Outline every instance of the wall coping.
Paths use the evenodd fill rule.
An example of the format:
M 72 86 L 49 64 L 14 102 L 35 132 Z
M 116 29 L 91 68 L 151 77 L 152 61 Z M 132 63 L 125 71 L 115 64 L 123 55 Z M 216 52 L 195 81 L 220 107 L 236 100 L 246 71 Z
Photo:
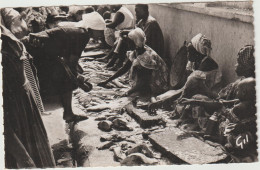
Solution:
M 188 4 L 159 4 L 157 5 L 166 6 L 172 8 L 176 8 L 176 9 L 188 11 L 202 14 L 207 15 L 223 18 L 231 20 L 249 23 L 253 24 L 254 20 L 253 13 L 253 11 L 249 11 L 238 9 L 232 9 L 221 7 L 208 7 L 204 5 L 206 4 L 199 3 L 193 4 L 195 3 L 190 3 Z

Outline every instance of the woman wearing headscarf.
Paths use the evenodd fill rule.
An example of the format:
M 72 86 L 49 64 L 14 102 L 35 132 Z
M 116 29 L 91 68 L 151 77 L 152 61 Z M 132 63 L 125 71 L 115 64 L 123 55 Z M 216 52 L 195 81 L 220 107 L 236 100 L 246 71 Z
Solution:
M 235 70 L 238 76 L 242 76 L 238 80 L 233 83 L 231 83 L 224 88 L 218 93 L 218 97 L 214 100 L 207 99 L 207 101 L 199 99 L 183 99 L 182 103 L 190 104 L 193 105 L 193 108 L 198 108 L 192 110 L 193 114 L 200 114 L 204 112 L 217 112 L 217 123 L 218 127 L 214 135 L 210 134 L 209 138 L 217 138 L 219 142 L 225 143 L 228 142 L 225 146 L 228 150 L 232 151 L 232 157 L 234 162 L 253 162 L 257 160 L 257 153 L 255 147 L 255 145 L 251 142 L 257 139 L 256 132 L 256 110 L 255 106 L 256 100 L 255 93 L 255 67 L 254 46 L 250 45 L 247 45 L 239 50 L 238 55 L 237 62 Z M 232 138 L 238 134 L 246 134 L 243 132 L 250 132 L 247 141 L 243 144 L 245 148 L 239 149 L 240 145 L 235 147 L 236 138 Z M 223 136 L 234 136 L 231 138 L 227 138 L 228 140 Z M 200 113 L 197 113 L 199 109 Z
M 238 84 L 244 79 L 249 77 L 253 77 L 255 76 L 254 69 L 255 68 L 254 63 L 255 63 L 254 56 L 254 47 L 250 45 L 248 45 L 242 48 L 241 48 L 238 54 L 237 62 L 236 67 L 236 72 L 238 76 L 243 76 L 233 83 L 229 84 L 225 88 L 221 89 L 217 96 L 212 98 L 213 97 L 207 97 L 203 99 L 209 101 L 205 103 L 204 102 L 200 102 L 202 99 L 198 97 L 194 97 L 190 99 L 183 99 L 182 102 L 187 104 L 189 103 L 193 104 L 194 103 L 200 103 L 198 104 L 202 106 L 193 106 L 192 112 L 196 114 L 196 115 L 200 114 L 198 112 L 202 113 L 203 112 L 210 112 L 211 115 L 214 111 L 216 111 L 219 106 L 217 103 L 212 100 L 213 99 L 219 100 L 220 101 L 225 104 L 225 106 L 229 108 L 234 106 L 234 105 L 238 100 L 237 94 Z M 209 102 L 213 102 L 212 104 Z
M 125 73 L 130 69 L 130 81 L 132 88 L 125 95 L 129 95 L 136 92 L 149 94 L 153 96 L 160 94 L 168 90 L 168 71 L 167 67 L 165 63 L 157 53 L 149 47 L 145 45 L 146 39 L 145 34 L 142 29 L 138 28 L 132 30 L 128 35 L 129 40 L 133 41 L 136 47 L 134 51 L 128 51 L 127 54 L 128 59 L 124 66 L 120 70 L 107 80 L 105 82 L 99 83 L 100 86 L 104 86 L 109 82 Z
M 54 167 L 55 165 L 54 158 L 49 143 L 43 122 L 42 123 L 41 115 L 43 108 L 40 96 L 38 90 L 38 85 L 37 81 L 36 70 L 32 62 L 32 57 L 27 52 L 23 44 L 18 40 L 29 33 L 26 23 L 21 17 L 19 13 L 11 8 L 3 8 L 1 10 L 1 17 L 2 61 L 3 71 L 2 69 L 3 81 L 3 99 L 4 121 L 5 153 L 5 162 L 6 168 L 41 168 Z
M 214 90 L 214 86 L 219 83 L 220 83 L 222 74 L 221 73 L 218 68 L 218 65 L 210 55 L 212 49 L 211 46 L 211 42 L 206 36 L 199 33 L 191 39 L 191 41 L 188 45 L 187 49 L 188 53 L 187 57 L 189 61 L 186 68 L 192 72 L 189 76 L 186 83 L 183 88 L 183 90 L 182 97 L 186 97 L 188 98 L 196 94 L 202 94 L 211 97 L 216 96 L 216 95 L 213 90 Z
M 181 117 L 183 121 L 189 119 L 193 119 L 192 116 L 196 117 L 197 122 L 201 128 L 205 128 L 205 120 L 208 120 L 208 115 L 203 114 L 195 115 L 191 115 L 192 106 L 191 108 L 189 104 L 185 105 L 177 102 L 184 98 L 193 98 L 198 99 L 207 100 L 207 98 L 215 98 L 217 95 L 217 90 L 214 89 L 217 84 L 221 82 L 221 73 L 218 68 L 218 64 L 210 57 L 211 47 L 211 42 L 206 36 L 199 33 L 191 39 L 191 42 L 187 46 L 187 52 L 188 50 L 187 56 L 189 63 L 188 69 L 190 69 L 191 73 L 188 78 L 184 86 L 179 90 L 174 91 L 173 95 L 168 96 L 163 99 L 159 99 L 164 95 L 155 97 L 158 101 L 151 103 L 149 107 L 150 111 L 152 112 L 157 108 L 163 105 L 164 106 L 169 107 L 173 110 L 175 107 L 176 112 L 173 112 L 173 117 L 177 118 Z
M 238 55 L 236 67 L 235 71 L 236 71 L 237 76 L 240 76 L 240 78 L 236 81 L 230 84 L 221 90 L 218 95 L 219 95 L 219 98 L 227 100 L 232 100 L 236 98 L 237 92 L 237 86 L 239 82 L 245 78 L 252 77 L 254 78 L 255 76 L 255 67 L 254 46 L 250 45 L 247 45 L 245 46 L 239 50 Z
M 219 83 L 221 80 L 221 73 L 218 68 L 218 64 L 214 61 L 214 59 L 210 57 L 211 49 L 211 42 L 206 36 L 199 33 L 191 39 L 191 41 L 187 46 L 187 53 L 188 63 L 186 69 L 191 72 L 184 86 L 180 92 L 181 93 L 181 97 L 189 98 L 196 94 L 201 94 L 212 97 L 217 95 L 211 91 L 213 90 L 215 85 Z M 176 99 L 173 95 L 174 100 L 177 100 Z M 168 101 L 168 98 L 164 99 Z M 164 101 L 160 101 L 161 104 Z M 172 96 L 169 96 L 170 99 Z
M 237 63 L 235 66 L 236 67 L 235 69 L 237 76 L 240 76 L 240 78 L 234 82 L 229 84 L 225 87 L 221 89 L 216 97 L 216 99 L 224 101 L 228 100 L 230 102 L 226 103 L 227 108 L 228 107 L 232 107 L 235 102 L 237 102 L 237 93 L 238 85 L 243 79 L 248 78 L 250 77 L 255 78 L 255 63 L 254 50 L 254 46 L 250 45 L 247 45 L 245 46 L 239 50 L 238 54 Z M 214 108 L 211 108 L 207 110 L 214 110 Z M 192 102 L 194 100 L 188 100 Z
M 79 86 L 85 90 L 85 85 L 90 87 L 86 87 L 86 91 L 90 91 L 92 86 L 88 84 L 82 85 L 81 86 L 82 82 L 78 82 L 78 80 L 82 80 L 82 76 L 78 74 L 83 72 L 81 67 L 79 66 L 78 61 L 90 38 L 90 37 L 94 38 L 100 34 L 97 34 L 105 28 L 105 23 L 103 19 L 100 15 L 96 15 L 96 11 L 85 15 L 82 21 L 78 22 L 72 27 L 67 26 L 65 27 L 59 27 L 51 29 L 35 34 L 31 34 L 23 41 L 28 51 L 34 58 L 36 66 L 38 70 L 38 74 L 40 85 L 40 91 L 42 96 L 45 97 L 55 95 L 59 95 L 61 99 L 62 104 L 64 108 L 64 112 L 63 119 L 67 122 L 76 121 L 80 121 L 88 118 L 84 116 L 75 115 L 72 109 L 71 103 L 72 101 L 72 91 Z

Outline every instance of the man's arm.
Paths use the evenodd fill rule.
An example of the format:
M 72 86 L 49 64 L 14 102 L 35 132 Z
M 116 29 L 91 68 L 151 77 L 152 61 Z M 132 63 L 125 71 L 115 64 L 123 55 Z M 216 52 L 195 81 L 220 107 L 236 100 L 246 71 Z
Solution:
M 180 102 L 184 104 L 188 104 L 201 106 L 205 108 L 207 110 L 219 110 L 223 105 L 223 103 L 218 101 L 206 101 L 202 100 L 190 99 L 183 98 Z
M 112 22 L 107 24 L 106 27 L 114 29 L 120 24 L 124 21 L 125 17 L 124 16 L 121 12 L 117 12 L 114 17 L 113 21 Z

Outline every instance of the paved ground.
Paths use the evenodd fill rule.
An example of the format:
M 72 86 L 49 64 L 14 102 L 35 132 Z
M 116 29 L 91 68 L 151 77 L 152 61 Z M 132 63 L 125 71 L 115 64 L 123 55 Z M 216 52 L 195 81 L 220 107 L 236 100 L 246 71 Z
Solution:
M 132 98 L 121 97 L 122 94 L 129 89 L 128 81 L 127 75 L 123 76 L 112 83 L 108 83 L 108 88 L 103 88 L 95 85 L 98 83 L 106 79 L 114 73 L 105 69 L 105 64 L 97 61 L 89 61 L 84 58 L 80 59 L 80 64 L 84 71 L 84 76 L 89 77 L 89 82 L 93 84 L 93 90 L 87 93 L 80 89 L 74 90 L 73 101 L 73 109 L 76 114 L 84 114 L 90 117 L 89 119 L 78 123 L 74 126 L 75 133 L 82 134 L 79 138 L 80 143 L 79 148 L 84 146 L 87 154 L 86 158 L 81 162 L 81 166 L 88 167 L 97 167 L 120 166 L 120 162 L 116 161 L 114 157 L 113 148 L 120 148 L 123 155 L 125 155 L 127 150 L 126 148 L 131 148 L 139 144 L 145 144 L 153 153 L 153 159 L 155 159 L 158 165 L 168 165 L 176 163 L 167 158 L 159 152 L 164 150 L 155 150 L 150 141 L 143 138 L 143 134 L 156 134 L 166 130 L 170 127 L 174 126 L 168 118 L 168 112 L 160 110 L 157 112 L 159 117 L 167 122 L 166 127 L 159 124 L 154 124 L 154 126 L 144 129 L 131 117 L 127 114 L 126 110 L 122 110 L 123 107 L 131 102 Z M 72 154 L 60 154 L 63 156 L 56 156 L 56 160 L 59 164 L 59 167 L 67 167 L 73 165 L 73 160 L 78 159 L 79 156 L 75 158 L 75 146 L 70 145 L 71 137 L 69 130 L 71 133 L 71 125 L 66 124 L 62 119 L 63 110 L 57 97 L 55 97 L 45 100 L 45 109 L 52 114 L 43 116 L 43 119 L 48 135 L 51 146 L 55 146 L 63 141 L 67 141 L 68 148 L 72 148 Z M 106 120 L 111 122 L 117 118 L 123 120 L 132 131 L 120 130 L 114 128 L 109 132 L 102 131 L 98 127 L 99 122 L 106 119 Z M 125 139 L 122 141 L 114 141 L 111 146 L 103 150 L 98 150 L 98 148 L 107 142 L 101 142 L 100 138 L 104 135 L 115 135 L 115 134 Z M 66 152 L 66 149 L 62 149 L 58 152 Z M 161 145 L 164 149 L 168 147 L 167 145 Z M 80 166 L 74 162 L 74 166 Z M 54 151 L 58 147 L 53 147 Z M 163 137 L 167 138 L 167 135 L 164 135 Z M 67 163 L 62 164 L 62 161 Z

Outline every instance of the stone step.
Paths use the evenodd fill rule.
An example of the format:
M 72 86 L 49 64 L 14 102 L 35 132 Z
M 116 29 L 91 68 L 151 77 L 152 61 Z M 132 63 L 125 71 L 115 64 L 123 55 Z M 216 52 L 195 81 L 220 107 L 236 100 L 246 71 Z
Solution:
M 135 107 L 134 107 L 132 103 L 129 104 L 125 106 L 126 110 L 127 113 L 137 121 L 137 123 L 139 123 L 142 128 L 147 128 L 158 125 L 162 124 L 163 122 L 162 118 L 159 116 L 150 116 L 145 110 L 139 109 Z
M 228 157 L 219 145 L 211 145 L 191 135 L 180 130 L 181 129 L 171 127 L 171 129 L 168 129 L 163 132 L 156 133 L 149 135 L 149 139 L 153 146 L 159 151 L 163 154 L 174 163 L 181 164 L 206 164 L 215 163 L 226 162 Z

